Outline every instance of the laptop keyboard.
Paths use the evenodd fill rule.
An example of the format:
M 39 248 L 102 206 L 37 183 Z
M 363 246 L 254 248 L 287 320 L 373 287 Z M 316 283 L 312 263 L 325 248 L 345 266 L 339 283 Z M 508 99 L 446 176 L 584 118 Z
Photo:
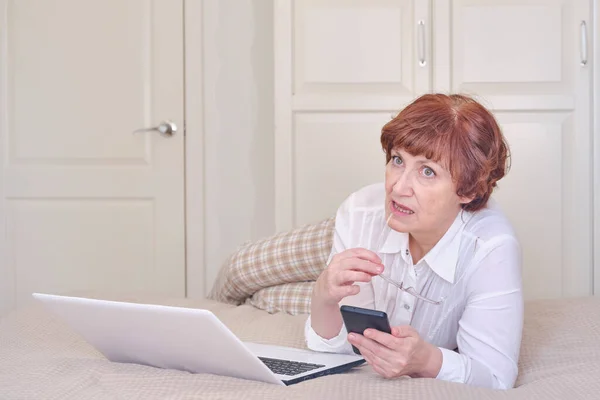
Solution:
M 314 364 L 287 360 L 259 357 L 259 358 L 270 370 L 276 374 L 292 376 L 313 370 L 319 368 L 326 366 L 324 365 Z

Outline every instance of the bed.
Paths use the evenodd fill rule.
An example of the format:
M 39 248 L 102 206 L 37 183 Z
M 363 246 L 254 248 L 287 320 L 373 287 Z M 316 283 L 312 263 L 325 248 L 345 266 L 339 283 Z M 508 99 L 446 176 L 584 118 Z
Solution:
M 321 377 L 287 387 L 221 376 L 160 369 L 142 365 L 114 363 L 108 361 L 67 326 L 34 301 L 0 320 L 0 399 L 286 399 L 474 399 L 600 399 L 600 300 L 594 297 L 574 298 L 530 301 L 526 303 L 524 334 L 519 365 L 520 371 L 515 389 L 499 391 L 430 379 L 384 379 L 364 365 L 342 374 Z M 224 265 L 212 291 L 205 299 L 168 298 L 159 296 L 104 293 L 70 293 L 95 298 L 210 309 L 242 340 L 304 348 L 303 330 L 313 277 L 319 273 L 321 262 L 327 255 L 332 220 L 242 245 Z

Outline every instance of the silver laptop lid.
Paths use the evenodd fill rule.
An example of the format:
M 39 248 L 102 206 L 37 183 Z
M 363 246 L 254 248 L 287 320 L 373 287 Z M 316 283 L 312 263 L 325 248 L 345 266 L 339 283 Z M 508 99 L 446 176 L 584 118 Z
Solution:
M 117 362 L 133 363 L 162 368 L 168 368 L 196 373 L 208 373 L 266 382 L 280 385 L 284 384 L 209 310 L 131 303 L 34 293 L 33 297 L 43 302 L 48 308 L 62 319 L 109 360 Z

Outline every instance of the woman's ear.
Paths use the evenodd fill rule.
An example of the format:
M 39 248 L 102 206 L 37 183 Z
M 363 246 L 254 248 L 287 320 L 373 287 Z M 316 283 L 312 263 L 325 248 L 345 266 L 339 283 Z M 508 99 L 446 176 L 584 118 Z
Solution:
M 474 196 L 459 196 L 459 202 L 462 204 L 466 204 L 470 203 L 474 200 L 476 196 L 472 195 Z

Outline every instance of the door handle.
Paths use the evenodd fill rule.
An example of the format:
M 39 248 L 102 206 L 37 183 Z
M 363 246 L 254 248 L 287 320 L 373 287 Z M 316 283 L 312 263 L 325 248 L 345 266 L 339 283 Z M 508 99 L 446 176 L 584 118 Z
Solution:
M 581 21 L 580 28 L 581 37 L 580 42 L 580 62 L 581 66 L 586 66 L 588 61 L 587 46 L 588 48 L 587 33 L 586 25 L 585 21 Z
M 157 131 L 164 136 L 170 137 L 174 135 L 177 131 L 177 127 L 175 123 L 169 120 L 162 121 L 158 126 L 147 128 L 139 128 L 132 133 L 153 131 Z
M 426 45 L 425 20 L 418 20 L 418 57 L 419 65 L 422 67 L 426 66 Z

